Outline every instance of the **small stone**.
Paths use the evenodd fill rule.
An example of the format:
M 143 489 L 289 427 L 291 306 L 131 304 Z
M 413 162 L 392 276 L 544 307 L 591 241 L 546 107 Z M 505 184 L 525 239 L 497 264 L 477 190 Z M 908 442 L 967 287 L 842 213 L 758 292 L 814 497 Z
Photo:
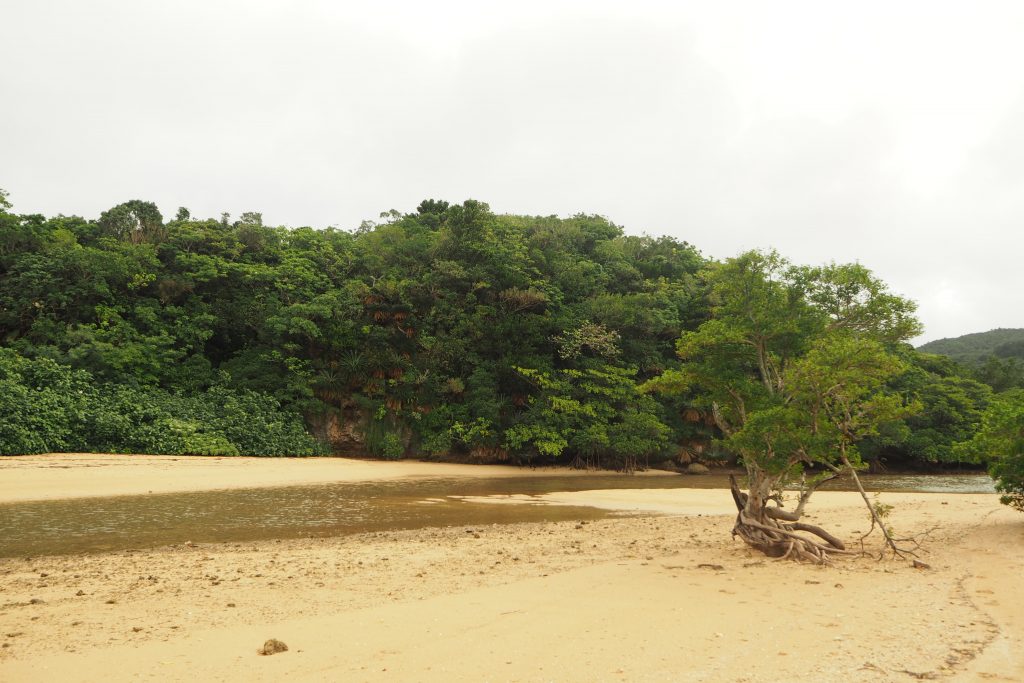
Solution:
M 924 570 L 931 569 L 931 565 L 928 564 L 915 559 L 912 564 L 912 567 L 916 569 L 920 569 Z
M 268 639 L 258 651 L 258 654 L 266 656 L 288 651 L 288 646 L 283 642 L 274 638 Z
M 85 591 L 80 589 L 76 592 L 75 596 L 83 596 L 87 594 L 84 592 Z
M 115 604 L 118 602 L 114 599 L 109 599 L 104 603 L 106 604 L 113 605 L 111 604 Z
M 228 603 L 227 602 L 226 607 L 232 608 L 236 607 L 236 604 L 232 602 L 233 603 Z
M 29 600 L 29 604 L 34 605 L 43 604 L 44 600 L 37 598 L 33 598 Z

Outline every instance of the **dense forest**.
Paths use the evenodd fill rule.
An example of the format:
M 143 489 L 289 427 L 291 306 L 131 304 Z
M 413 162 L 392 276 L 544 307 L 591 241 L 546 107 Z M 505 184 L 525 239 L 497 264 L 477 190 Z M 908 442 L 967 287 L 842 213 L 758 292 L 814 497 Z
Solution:
M 963 364 L 981 365 L 991 356 L 1024 360 L 1024 329 L 1008 329 L 1001 328 L 984 332 L 968 334 L 953 338 L 945 338 L 929 342 L 918 347 L 918 351 L 947 356 Z
M 365 454 L 387 458 L 417 457 L 490 462 L 551 462 L 619 468 L 735 459 L 735 450 L 722 445 L 719 423 L 701 390 L 659 391 L 657 379 L 684 366 L 685 336 L 713 322 L 716 309 L 715 274 L 722 266 L 689 244 L 670 237 L 633 236 L 603 217 L 583 214 L 568 218 L 497 215 L 481 202 L 424 201 L 411 213 L 390 212 L 353 230 L 269 227 L 258 213 L 197 220 L 183 207 L 167 221 L 153 203 L 135 200 L 115 206 L 95 219 L 19 214 L 0 196 L 0 454 L 72 451 L 276 455 Z M 1024 377 L 961 365 L 947 357 L 920 352 L 895 337 L 882 341 L 899 364 L 884 388 L 906 407 L 862 436 L 860 454 L 880 468 L 985 459 L 985 454 L 953 446 L 974 438 L 995 395 L 1024 386 Z M 794 290 L 806 291 L 807 270 L 791 270 Z
M 920 346 L 918 351 L 946 356 L 961 364 L 970 368 L 975 377 L 1001 391 L 1018 387 L 1024 387 L 1024 329 L 997 329 L 986 332 L 969 334 L 958 337 L 936 340 Z

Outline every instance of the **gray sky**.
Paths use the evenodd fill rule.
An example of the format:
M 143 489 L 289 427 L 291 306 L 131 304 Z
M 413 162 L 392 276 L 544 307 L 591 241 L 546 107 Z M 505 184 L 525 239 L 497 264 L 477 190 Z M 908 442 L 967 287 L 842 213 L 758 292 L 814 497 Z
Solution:
M 728 257 L 748 248 L 773 246 L 797 262 L 861 261 L 920 305 L 926 340 L 1001 327 L 1024 327 L 1024 39 L 1024 3 L 1014 2 L 612 2 L 404 2 L 2 0 L 0 16 L 0 186 L 9 191 L 16 211 L 92 216 L 128 198 L 152 200 L 169 216 L 182 204 L 201 217 L 260 210 L 271 224 L 353 227 L 389 208 L 410 212 L 422 198 L 481 199 L 498 212 L 569 215 L 582 212 L 604 214 L 633 233 L 668 234 L 690 241 L 711 257 Z

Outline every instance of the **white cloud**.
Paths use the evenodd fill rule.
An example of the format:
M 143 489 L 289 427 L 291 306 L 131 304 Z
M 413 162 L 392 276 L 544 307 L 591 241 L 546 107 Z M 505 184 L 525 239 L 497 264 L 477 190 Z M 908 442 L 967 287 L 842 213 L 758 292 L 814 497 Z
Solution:
M 721 2 L 523 2 L 498 5 L 475 2 L 90 2 L 13 0 L 5 4 L 0 79 L 0 185 L 11 192 L 17 211 L 92 215 L 135 196 L 156 201 L 167 214 L 183 203 L 200 216 L 259 209 L 273 222 L 352 227 L 386 209 L 411 210 L 423 197 L 481 198 L 500 211 L 544 214 L 603 213 L 634 232 L 671 233 L 720 258 L 755 246 L 773 246 L 800 262 L 860 260 L 920 303 L 928 338 L 1024 324 L 1024 295 L 1015 264 L 1024 249 L 1024 118 L 1024 5 L 1008 2 Z

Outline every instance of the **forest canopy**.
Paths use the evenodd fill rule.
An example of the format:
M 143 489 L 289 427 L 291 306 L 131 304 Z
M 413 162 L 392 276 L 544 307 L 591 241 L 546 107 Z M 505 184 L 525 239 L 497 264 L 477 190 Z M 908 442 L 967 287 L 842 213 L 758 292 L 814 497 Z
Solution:
M 970 365 L 981 365 L 991 356 L 1004 359 L 1013 358 L 1024 361 L 1024 329 L 1009 329 L 1002 328 L 984 332 L 968 334 L 953 338 L 940 339 L 918 346 L 919 351 L 947 356 L 958 362 Z
M 583 214 L 567 218 L 494 214 L 483 202 L 426 200 L 410 213 L 391 211 L 353 231 L 266 226 L 259 212 L 197 220 L 183 207 L 168 221 L 152 202 L 132 199 L 93 218 L 18 214 L 4 197 L 0 205 L 0 386 L 6 398 L 0 411 L 0 454 L 72 451 L 271 455 L 366 454 L 387 458 L 420 457 L 495 462 L 546 462 L 619 468 L 738 457 L 741 438 L 723 442 L 706 393 L 643 391 L 645 383 L 682 370 L 692 359 L 687 340 L 701 328 L 711 334 L 721 265 L 675 237 L 632 236 L 605 217 Z M 952 445 L 973 438 L 994 395 L 1018 385 L 1004 374 L 987 383 L 979 371 L 909 347 L 902 332 L 874 341 L 891 361 L 878 381 L 912 411 L 895 411 L 863 435 L 859 457 L 878 466 L 938 463 L 985 456 L 955 454 Z M 868 283 L 866 271 L 831 265 L 794 271 L 795 276 L 832 283 L 806 301 L 825 316 L 842 316 L 844 277 Z M 893 310 L 893 299 L 879 309 L 857 311 L 868 317 Z M 766 315 L 790 315 L 781 304 Z

